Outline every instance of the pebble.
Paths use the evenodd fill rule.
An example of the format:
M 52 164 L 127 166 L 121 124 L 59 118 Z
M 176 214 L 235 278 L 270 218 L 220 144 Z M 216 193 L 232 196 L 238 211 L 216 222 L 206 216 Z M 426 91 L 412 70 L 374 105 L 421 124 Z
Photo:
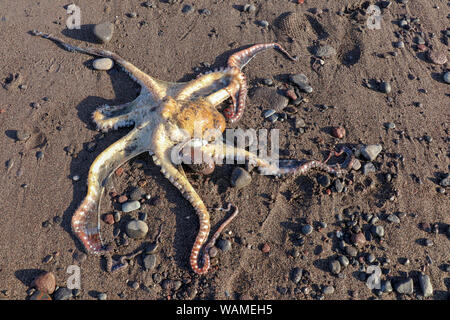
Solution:
M 290 81 L 295 84 L 298 88 L 307 93 L 311 93 L 313 92 L 313 88 L 309 85 L 309 81 L 306 75 L 302 74 L 291 74 L 290 77 Z
M 403 41 L 397 41 L 399 42 L 395 42 L 394 45 L 395 47 L 400 49 L 403 48 L 405 47 L 403 46 L 405 46 Z
M 329 264 L 329 269 L 332 274 L 336 274 L 336 275 L 340 273 L 341 269 L 341 265 L 338 260 L 331 260 Z
M 32 295 L 30 298 L 30 300 L 52 300 L 49 294 L 42 292 L 38 290 L 36 290 Z
M 392 89 L 390 83 L 386 82 L 382 81 L 384 82 L 381 82 L 380 87 L 380 91 L 384 93 L 388 94 L 390 93 Z
M 395 129 L 396 127 L 395 123 L 391 122 L 389 122 L 385 124 L 385 127 L 388 129 Z
M 126 224 L 126 232 L 129 237 L 133 239 L 140 239 L 145 237 L 148 231 L 148 227 L 146 223 L 142 221 L 138 220 L 132 220 Z
M 243 8 L 244 12 L 252 13 L 252 12 L 256 11 L 256 7 L 252 4 L 245 4 Z
M 349 260 L 346 256 L 342 255 L 338 257 L 338 260 L 342 267 L 345 268 L 349 265 Z
M 258 25 L 264 28 L 268 27 L 269 26 L 269 22 L 265 20 L 259 20 L 261 21 L 257 21 Z
M 293 270 L 292 268 L 291 279 L 295 284 L 299 283 L 303 275 L 303 270 L 301 268 L 297 267 L 296 266 Z
M 379 154 L 382 150 L 382 146 L 378 144 L 374 145 L 368 145 L 361 148 L 361 153 L 363 157 L 369 161 L 374 161 Z
M 110 214 L 105 214 L 103 218 L 104 222 L 110 225 L 114 224 L 115 223 L 114 216 L 115 215 L 108 213 Z
M 415 36 L 413 40 L 416 44 L 423 45 L 426 43 L 424 39 L 420 36 Z
M 341 126 L 337 126 L 339 127 L 333 127 L 332 130 L 332 135 L 337 138 L 341 139 L 345 137 L 346 133 L 345 128 Z
M 16 133 L 16 139 L 19 141 L 24 141 L 28 140 L 31 136 L 31 135 L 28 131 L 24 130 L 17 130 Z
M 56 280 L 55 275 L 51 272 L 46 272 L 36 277 L 33 282 L 31 286 L 44 293 L 51 294 L 55 291 L 56 284 Z
M 252 179 L 250 174 L 244 169 L 240 167 L 235 167 L 231 175 L 231 185 L 236 188 L 239 189 L 243 188 L 247 186 L 251 183 Z
M 374 262 L 376 258 L 374 254 L 370 253 L 366 256 L 366 258 L 368 263 L 372 263 Z
M 267 253 L 270 252 L 270 248 L 271 249 L 269 245 L 270 244 L 265 243 L 262 247 L 261 250 L 263 253 Z
M 448 61 L 446 53 L 445 53 L 441 51 L 434 50 L 430 50 L 428 53 L 428 57 L 432 63 L 439 65 L 443 65 L 444 64 Z
M 361 166 L 361 162 L 357 159 L 354 159 L 352 169 L 356 171 L 360 169 L 362 165 Z
M 71 298 L 72 296 L 72 290 L 65 287 L 60 287 L 55 293 L 53 297 L 56 300 L 67 300 Z
M 331 180 L 329 176 L 327 175 L 319 174 L 317 178 L 317 182 L 322 186 L 326 188 L 327 187 L 331 185 Z
M 369 162 L 367 163 L 363 166 L 363 174 L 366 175 L 371 173 L 376 172 L 376 169 L 374 165 L 372 164 L 374 163 Z
M 391 214 L 387 216 L 387 220 L 390 222 L 395 223 L 400 223 L 400 220 L 398 216 L 394 214 Z
M 231 248 L 231 241 L 230 241 L 226 239 L 220 239 L 217 243 L 217 248 L 218 248 L 224 252 L 229 251 Z
M 77 181 L 80 179 L 79 175 L 74 175 L 72 178 L 72 180 L 76 182 Z
M 97 37 L 97 39 L 103 43 L 105 43 L 109 42 L 112 38 L 114 31 L 114 24 L 113 24 L 109 22 L 103 22 L 105 23 L 98 24 L 94 26 L 93 34 Z
M 450 83 L 450 71 L 449 71 L 445 73 L 444 72 L 443 78 L 444 82 L 448 83 L 449 85 Z
M 99 293 L 97 297 L 98 300 L 107 300 L 107 294 L 105 293 Z
M 295 122 L 295 128 L 297 129 L 301 128 L 305 128 L 306 126 L 305 120 L 304 119 L 300 117 L 296 117 Z
M 93 68 L 97 70 L 104 71 L 110 70 L 113 67 L 114 63 L 112 59 L 108 58 L 98 58 L 93 61 Z
M 356 257 L 358 255 L 358 251 L 355 247 L 351 246 L 347 246 L 346 248 L 345 246 L 345 250 L 346 254 L 352 257 Z
M 362 232 L 358 232 L 358 233 L 352 235 L 352 242 L 357 246 L 362 246 L 364 245 L 366 241 L 366 237 L 365 236 Z
M 73 257 L 78 263 L 82 263 L 83 262 L 87 259 L 87 255 L 85 253 L 78 251 L 77 251 L 73 254 Z
M 381 291 L 384 293 L 389 293 L 393 291 L 393 290 L 392 286 L 391 281 L 387 280 L 383 280 L 381 283 Z
M 122 204 L 122 211 L 126 213 L 129 212 L 139 209 L 141 206 L 140 202 L 135 200 L 136 201 L 130 201 Z
M 336 55 L 336 51 L 332 46 L 328 45 L 322 45 L 317 47 L 316 46 L 315 54 L 317 57 L 324 58 L 329 58 L 335 55 Z
M 36 158 L 39 160 L 43 158 L 44 157 L 44 153 L 41 151 L 37 151 L 36 154 Z
M 336 192 L 341 193 L 344 189 L 344 185 L 340 179 L 336 179 L 334 182 L 334 187 L 336 191 Z
M 268 109 L 270 110 L 266 110 L 263 114 L 264 118 L 268 118 L 274 114 L 275 114 L 276 110 L 272 109 Z
M 326 295 L 333 294 L 335 290 L 333 286 L 325 286 L 322 291 L 324 295 L 325 294 Z
M 308 225 L 304 225 L 301 227 L 301 231 L 304 235 L 308 235 L 312 233 L 313 229 L 313 227 L 311 225 L 307 224 Z
M 385 233 L 384 228 L 383 226 L 374 226 L 374 224 L 371 228 L 371 230 L 373 234 L 378 236 L 379 237 L 383 237 Z
M 193 6 L 192 6 L 188 4 L 187 4 L 182 8 L 182 12 L 185 13 L 189 13 L 193 11 L 194 10 Z
M 120 212 L 116 211 L 114 211 L 113 216 L 114 220 L 116 223 L 120 221 L 121 220 L 121 216 Z
M 424 297 L 429 297 L 433 295 L 433 289 L 431 281 L 429 276 L 422 273 L 419 276 L 419 283 Z
M 396 291 L 401 294 L 411 294 L 414 292 L 413 289 L 413 279 L 411 278 L 405 278 L 407 279 L 400 280 L 400 281 L 396 283 L 395 288 Z

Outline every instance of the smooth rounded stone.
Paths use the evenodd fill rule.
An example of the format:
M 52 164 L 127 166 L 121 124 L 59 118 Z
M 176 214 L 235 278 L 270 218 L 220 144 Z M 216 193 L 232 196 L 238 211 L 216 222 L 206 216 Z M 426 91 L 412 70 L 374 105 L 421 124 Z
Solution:
M 140 202 L 135 200 L 133 201 L 126 202 L 122 204 L 122 211 L 126 213 L 129 212 L 136 210 L 138 210 L 141 206 Z
M 337 260 L 331 260 L 329 264 L 329 270 L 331 273 L 336 275 L 340 273 L 341 269 L 341 265 L 339 261 Z
M 157 259 L 157 255 L 151 254 L 147 255 L 146 255 L 143 260 L 143 263 L 146 270 L 152 270 L 156 267 Z
M 235 167 L 231 175 L 231 185 L 236 188 L 239 189 L 243 188 L 247 186 L 251 183 L 252 179 L 250 174 L 244 169 L 240 167 Z
M 107 300 L 107 294 L 105 293 L 99 293 L 97 297 L 98 300 Z
M 387 216 L 387 220 L 390 222 L 395 223 L 400 223 L 400 220 L 398 216 L 394 214 L 391 214 Z
M 408 23 L 406 19 L 402 19 L 399 23 L 399 26 L 403 28 L 409 25 L 408 24 Z
M 381 283 L 381 291 L 384 293 L 389 293 L 393 291 L 393 290 L 392 286 L 391 281 L 387 280 L 382 280 Z
M 218 252 L 218 251 L 217 247 L 214 246 L 210 248 L 208 252 L 210 257 L 213 258 L 217 256 Z
M 446 187 L 450 186 L 450 174 L 447 174 L 439 183 L 439 185 L 443 187 Z
M 267 118 L 268 120 L 269 121 L 272 123 L 276 122 L 279 118 L 277 114 L 274 114 Z
M 126 232 L 129 237 L 133 239 L 140 239 L 145 237 L 148 231 L 148 227 L 146 223 L 140 220 L 132 220 L 126 224 Z
M 424 297 L 429 297 L 433 295 L 433 289 L 431 281 L 429 276 L 422 273 L 419 276 L 419 283 Z
M 306 126 L 305 120 L 304 119 L 300 117 L 296 117 L 295 122 L 295 128 L 297 129 L 301 128 L 305 128 Z
M 374 254 L 370 253 L 366 256 L 366 259 L 368 263 L 372 263 L 374 262 L 376 258 Z
M 336 179 L 334 182 L 334 187 L 336 191 L 336 192 L 341 193 L 344 189 L 344 185 L 340 179 Z
M 432 50 L 431 49 L 428 53 L 428 57 L 432 63 L 439 65 L 443 65 L 443 64 L 447 63 L 448 59 L 446 53 L 442 51 Z
M 296 267 L 292 269 L 291 275 L 291 279 L 295 284 L 299 283 L 303 275 L 303 270 L 301 268 L 297 267 Z
M 313 227 L 311 225 L 307 224 L 308 225 L 303 225 L 301 228 L 301 230 L 302 234 L 307 235 L 311 234 L 313 230 Z
M 443 78 L 444 82 L 448 83 L 449 85 L 450 83 L 450 71 L 449 71 L 445 73 L 444 72 Z
M 116 223 L 120 221 L 121 219 L 121 215 L 119 211 L 114 211 L 113 216 L 115 224 Z
M 347 246 L 345 249 L 345 253 L 350 256 L 352 257 L 356 257 L 358 255 L 358 251 L 355 247 L 351 246 Z
M 336 55 L 336 51 L 332 46 L 328 45 L 323 45 L 316 47 L 315 54 L 317 57 L 324 58 L 329 58 L 335 55 Z
M 256 11 L 256 7 L 252 4 L 245 4 L 243 8 L 243 11 L 246 12 L 251 13 Z
M 338 260 L 342 267 L 345 268 L 349 265 L 349 260 L 346 256 L 342 255 L 341 254 L 338 258 Z
M 56 300 L 66 300 L 70 299 L 73 295 L 72 294 L 72 290 L 65 287 L 60 287 L 55 293 L 53 297 Z
M 268 109 L 270 110 L 266 110 L 263 114 L 264 118 L 268 118 L 276 113 L 276 110 L 272 109 Z
M 384 82 L 381 82 L 380 87 L 379 86 L 380 91 L 384 93 L 389 94 L 392 90 L 390 83 L 386 82 L 382 81 Z
M 103 43 L 105 43 L 109 42 L 112 38 L 114 31 L 114 24 L 113 24 L 109 22 L 103 22 L 105 23 L 98 24 L 94 26 L 93 32 L 97 39 Z
M 323 294 L 325 295 L 329 295 L 334 293 L 335 291 L 334 287 L 332 286 L 325 286 L 322 291 Z
M 402 280 L 401 280 L 396 283 L 395 288 L 396 292 L 400 293 L 401 294 L 413 294 L 414 290 L 413 279 L 411 278 L 407 278 Z
M 331 180 L 329 176 L 327 175 L 318 174 L 317 181 L 321 186 L 326 188 L 327 187 L 331 185 Z
M 257 24 L 262 27 L 265 28 L 269 26 L 269 22 L 265 20 L 261 20 L 257 21 Z
M 36 154 L 36 158 L 39 160 L 43 158 L 44 157 L 44 153 L 41 151 L 37 151 Z
M 16 139 L 19 141 L 24 141 L 28 140 L 31 136 L 31 135 L 28 131 L 24 130 L 17 130 L 16 133 Z
M 366 237 L 365 236 L 362 232 L 358 232 L 358 233 L 352 235 L 351 239 L 354 244 L 359 247 L 364 245 L 366 241 Z
M 357 159 L 354 159 L 352 169 L 356 171 L 360 169 L 362 165 L 361 166 L 361 162 Z
M 413 40 L 416 44 L 423 45 L 426 43 L 424 39 L 420 36 L 415 36 Z
M 425 246 L 429 247 L 434 245 L 433 241 L 430 239 L 425 239 L 424 242 L 424 246 Z
M 361 154 L 366 160 L 370 161 L 374 161 L 379 154 L 382 150 L 382 146 L 380 144 L 377 144 L 373 145 L 369 145 L 365 146 L 360 150 Z
M 83 263 L 82 262 L 86 261 L 87 258 L 87 254 L 83 252 L 79 251 L 77 251 L 73 254 L 73 258 L 79 263 Z
M 46 272 L 36 277 L 33 282 L 31 286 L 42 292 L 49 294 L 52 294 L 55 290 L 56 284 L 56 280 L 55 275 L 51 272 Z
M 283 110 L 289 103 L 289 99 L 283 95 L 279 94 L 277 89 L 272 87 L 259 87 L 251 94 L 251 101 L 255 104 L 260 106 L 265 109 L 273 109 L 277 111 Z
M 346 133 L 346 131 L 344 127 L 340 126 L 336 127 L 333 127 L 332 130 L 332 135 L 337 138 L 341 139 L 345 137 Z
M 98 58 L 93 61 L 93 68 L 100 71 L 107 71 L 111 69 L 113 67 L 114 63 L 112 59 L 108 58 Z
M 220 239 L 217 243 L 217 248 L 218 248 L 224 252 L 229 251 L 231 248 L 231 241 L 230 241 L 226 239 Z
M 374 224 L 371 228 L 371 230 L 372 234 L 373 234 L 379 237 L 383 237 L 385 233 L 384 227 L 382 226 L 374 226 Z
M 395 48 L 399 48 L 400 49 L 405 47 L 404 42 L 402 41 L 397 41 L 399 42 L 395 42 L 394 45 Z
M 363 166 L 363 170 L 362 170 L 364 175 L 365 175 L 376 172 L 376 169 L 374 165 L 372 164 L 374 163 L 369 162 L 367 163 Z
M 42 292 L 38 290 L 37 290 L 31 295 L 30 300 L 52 300 L 52 299 L 48 293 Z M 2 299 L 0 298 L 0 300 L 4 300 Z
M 74 175 L 72 178 L 72 180 L 76 182 L 77 181 L 80 179 L 79 175 Z
M 385 122 L 385 127 L 388 129 L 395 129 L 396 127 L 395 123 L 391 122 L 387 122 L 386 124 Z

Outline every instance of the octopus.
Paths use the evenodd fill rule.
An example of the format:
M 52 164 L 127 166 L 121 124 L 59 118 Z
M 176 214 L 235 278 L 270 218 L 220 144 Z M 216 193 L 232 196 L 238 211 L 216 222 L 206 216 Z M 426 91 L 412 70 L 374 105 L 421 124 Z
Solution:
M 207 208 L 188 180 L 182 169 L 181 163 L 187 163 L 198 153 L 207 167 L 207 172 L 214 170 L 214 162 L 232 154 L 235 159 L 244 159 L 256 165 L 263 174 L 276 175 L 291 173 L 303 174 L 314 167 L 336 175 L 342 175 L 352 163 L 351 151 L 344 147 L 336 156 L 344 152 L 348 155 L 343 164 L 329 165 L 319 161 L 280 160 L 275 164 L 251 152 L 227 143 L 217 144 L 228 124 L 236 123 L 242 116 L 245 108 L 247 92 L 246 78 L 241 70 L 256 54 L 269 49 L 277 49 L 291 60 L 296 61 L 281 45 L 276 43 L 256 44 L 230 55 L 225 68 L 203 74 L 188 82 L 168 82 L 155 79 L 115 53 L 97 48 L 84 48 L 72 45 L 55 36 L 34 30 L 31 34 L 51 40 L 68 51 L 109 58 L 113 60 L 141 86 L 140 94 L 133 101 L 114 106 L 102 105 L 93 112 L 92 118 L 98 129 L 104 132 L 121 127 L 133 127 L 129 133 L 111 145 L 98 155 L 90 167 L 87 180 L 87 194 L 78 209 L 74 212 L 71 222 L 72 230 L 88 253 L 107 256 L 109 270 L 116 270 L 126 265 L 126 260 L 133 258 L 135 254 L 122 257 L 116 265 L 112 265 L 108 246 L 104 245 L 100 233 L 100 200 L 104 192 L 106 183 L 113 172 L 123 164 L 137 155 L 147 152 L 153 157 L 154 164 L 160 167 L 161 172 L 182 194 L 195 210 L 199 220 L 199 229 L 190 254 L 190 266 L 195 274 L 206 274 L 210 268 L 210 260 L 209 251 L 222 231 L 238 214 L 237 206 L 232 210 L 230 205 L 221 211 L 233 212 L 222 224 L 207 243 L 210 231 L 210 216 Z M 217 108 L 230 97 L 232 102 L 220 113 Z

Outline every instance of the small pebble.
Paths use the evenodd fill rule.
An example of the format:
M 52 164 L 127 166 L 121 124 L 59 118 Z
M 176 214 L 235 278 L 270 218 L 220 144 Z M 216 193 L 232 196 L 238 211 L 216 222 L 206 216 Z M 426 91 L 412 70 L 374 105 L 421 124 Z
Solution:
M 345 256 L 342 255 L 338 257 L 338 260 L 342 267 L 345 268 L 349 265 L 349 259 Z
M 382 226 L 375 226 L 373 225 L 371 229 L 371 230 L 373 234 L 378 236 L 379 237 L 384 237 L 385 231 L 384 232 L 384 227 Z
M 395 223 L 400 223 L 400 220 L 398 216 L 394 214 L 391 214 L 387 216 L 387 220 L 390 222 Z
M 325 286 L 322 291 L 324 295 L 328 295 L 333 294 L 335 290 L 333 286 Z
M 343 126 L 339 126 L 337 127 L 333 127 L 332 130 L 332 135 L 337 138 L 341 139 L 345 137 L 346 133 L 345 128 L 341 127 Z
M 28 140 L 31 136 L 32 135 L 28 132 L 24 130 L 17 130 L 16 133 L 16 139 L 19 141 L 24 141 Z
M 380 91 L 384 93 L 388 94 L 390 93 L 392 89 L 391 90 L 391 85 L 387 82 L 382 82 L 380 85 Z
M 395 42 L 394 46 L 397 48 L 402 49 L 400 48 L 404 48 L 404 46 L 405 46 L 403 41 L 397 41 L 399 42 Z
M 246 6 L 245 4 L 243 8 L 244 12 L 246 12 L 251 13 L 256 11 L 256 7 L 252 4 L 246 4 Z
M 97 37 L 97 39 L 103 43 L 106 43 L 110 41 L 113 35 L 114 31 L 114 24 L 107 22 L 103 22 L 105 23 L 98 24 L 94 26 L 93 34 Z
M 185 13 L 190 13 L 194 10 L 193 6 L 192 6 L 188 4 L 187 4 L 182 8 L 182 12 Z
M 412 294 L 414 291 L 413 279 L 411 278 L 408 278 L 401 280 L 396 283 L 395 288 L 396 291 L 401 294 Z
M 126 224 L 126 232 L 129 237 L 133 239 L 140 239 L 145 237 L 148 231 L 148 226 L 145 222 L 138 220 L 132 220 Z
M 374 145 L 369 145 L 365 146 L 360 150 L 363 157 L 369 161 L 374 161 L 379 154 L 382 150 L 382 146 L 378 144 Z
M 99 293 L 97 297 L 98 300 L 107 300 L 107 294 L 105 293 Z
M 347 246 L 345 249 L 346 254 L 350 256 L 351 257 L 356 257 L 358 255 L 358 251 L 355 247 L 351 246 Z
M 257 22 L 259 26 L 264 27 L 262 28 L 267 28 L 269 26 L 269 22 L 265 20 L 261 20 Z
M 321 186 L 326 188 L 327 187 L 331 185 L 331 180 L 329 176 L 327 175 L 318 174 L 317 181 Z
M 432 63 L 439 65 L 443 65 L 444 64 L 448 61 L 446 53 L 441 51 L 434 50 L 430 50 L 428 53 L 428 57 Z
M 130 202 L 123 203 L 122 206 L 122 211 L 126 213 L 129 212 L 136 210 L 138 210 L 141 206 L 140 202 L 138 201 L 128 201 Z
M 270 110 L 266 110 L 263 114 L 264 118 L 268 118 L 274 114 L 275 114 L 276 110 L 272 109 L 268 109 Z
M 220 239 L 217 243 L 217 248 L 218 248 L 224 252 L 229 251 L 231 248 L 231 241 L 230 241 L 226 239 Z
M 120 212 L 116 211 L 115 210 L 113 214 L 114 222 L 116 222 L 116 223 L 120 221 L 121 217 L 121 216 Z
M 267 253 L 270 252 L 270 248 L 269 244 L 265 243 L 262 248 L 261 250 L 263 253 Z
M 36 290 L 32 295 L 30 298 L 30 300 L 52 300 L 52 299 L 49 294 L 45 293 L 38 290 Z M 2 299 L 0 299 L 0 300 L 4 300 Z
M 450 84 L 450 71 L 446 72 L 445 72 L 443 76 L 444 83 L 445 82 L 449 84 Z
M 299 283 L 303 275 L 303 270 L 301 268 L 297 267 L 295 267 L 292 271 L 291 275 L 291 279 L 295 284 Z
M 301 231 L 304 235 L 308 235 L 312 233 L 313 229 L 313 227 L 311 225 L 307 224 L 308 225 L 304 225 L 301 227 Z
M 331 260 L 329 264 L 329 269 L 331 273 L 336 275 L 340 273 L 341 269 L 341 265 L 338 260 Z
M 341 193 L 344 189 L 344 185 L 340 179 L 336 179 L 334 182 L 334 187 L 336 191 L 336 192 Z
M 49 294 L 52 294 L 55 290 L 56 284 L 56 280 L 55 275 L 51 272 L 46 272 L 42 274 L 35 278 L 31 286 L 42 292 Z
M 93 68 L 100 71 L 105 71 L 109 70 L 113 67 L 114 63 L 112 59 L 108 58 L 98 58 L 93 61 Z
M 55 301 L 56 300 L 67 300 L 71 298 L 72 296 L 72 290 L 65 287 L 60 287 L 55 293 L 53 297 Z
M 133 189 L 133 190 L 130 194 L 130 199 L 134 201 L 137 201 L 142 199 L 145 195 L 146 194 L 144 190 L 140 187 L 137 187 Z
M 240 167 L 235 167 L 232 172 L 231 177 L 231 185 L 236 188 L 239 189 L 243 188 L 247 186 L 251 183 L 252 179 L 250 174 L 244 169 Z
M 367 163 L 363 166 L 363 170 L 362 170 L 364 175 L 365 175 L 376 172 L 376 169 L 374 165 L 372 164 L 374 163 L 369 162 Z
M 429 276 L 422 273 L 419 276 L 419 282 L 424 298 L 429 297 L 433 295 L 433 289 L 431 281 Z
M 76 182 L 77 181 L 81 178 L 77 175 L 74 175 L 72 178 L 72 180 Z

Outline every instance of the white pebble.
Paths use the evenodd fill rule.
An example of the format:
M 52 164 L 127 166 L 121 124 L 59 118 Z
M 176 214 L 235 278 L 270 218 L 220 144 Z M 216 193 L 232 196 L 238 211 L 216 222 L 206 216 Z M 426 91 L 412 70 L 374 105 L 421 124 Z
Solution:
M 93 68 L 97 70 L 105 71 L 109 70 L 113 67 L 114 63 L 110 58 L 98 58 L 100 59 L 95 59 L 93 62 Z

